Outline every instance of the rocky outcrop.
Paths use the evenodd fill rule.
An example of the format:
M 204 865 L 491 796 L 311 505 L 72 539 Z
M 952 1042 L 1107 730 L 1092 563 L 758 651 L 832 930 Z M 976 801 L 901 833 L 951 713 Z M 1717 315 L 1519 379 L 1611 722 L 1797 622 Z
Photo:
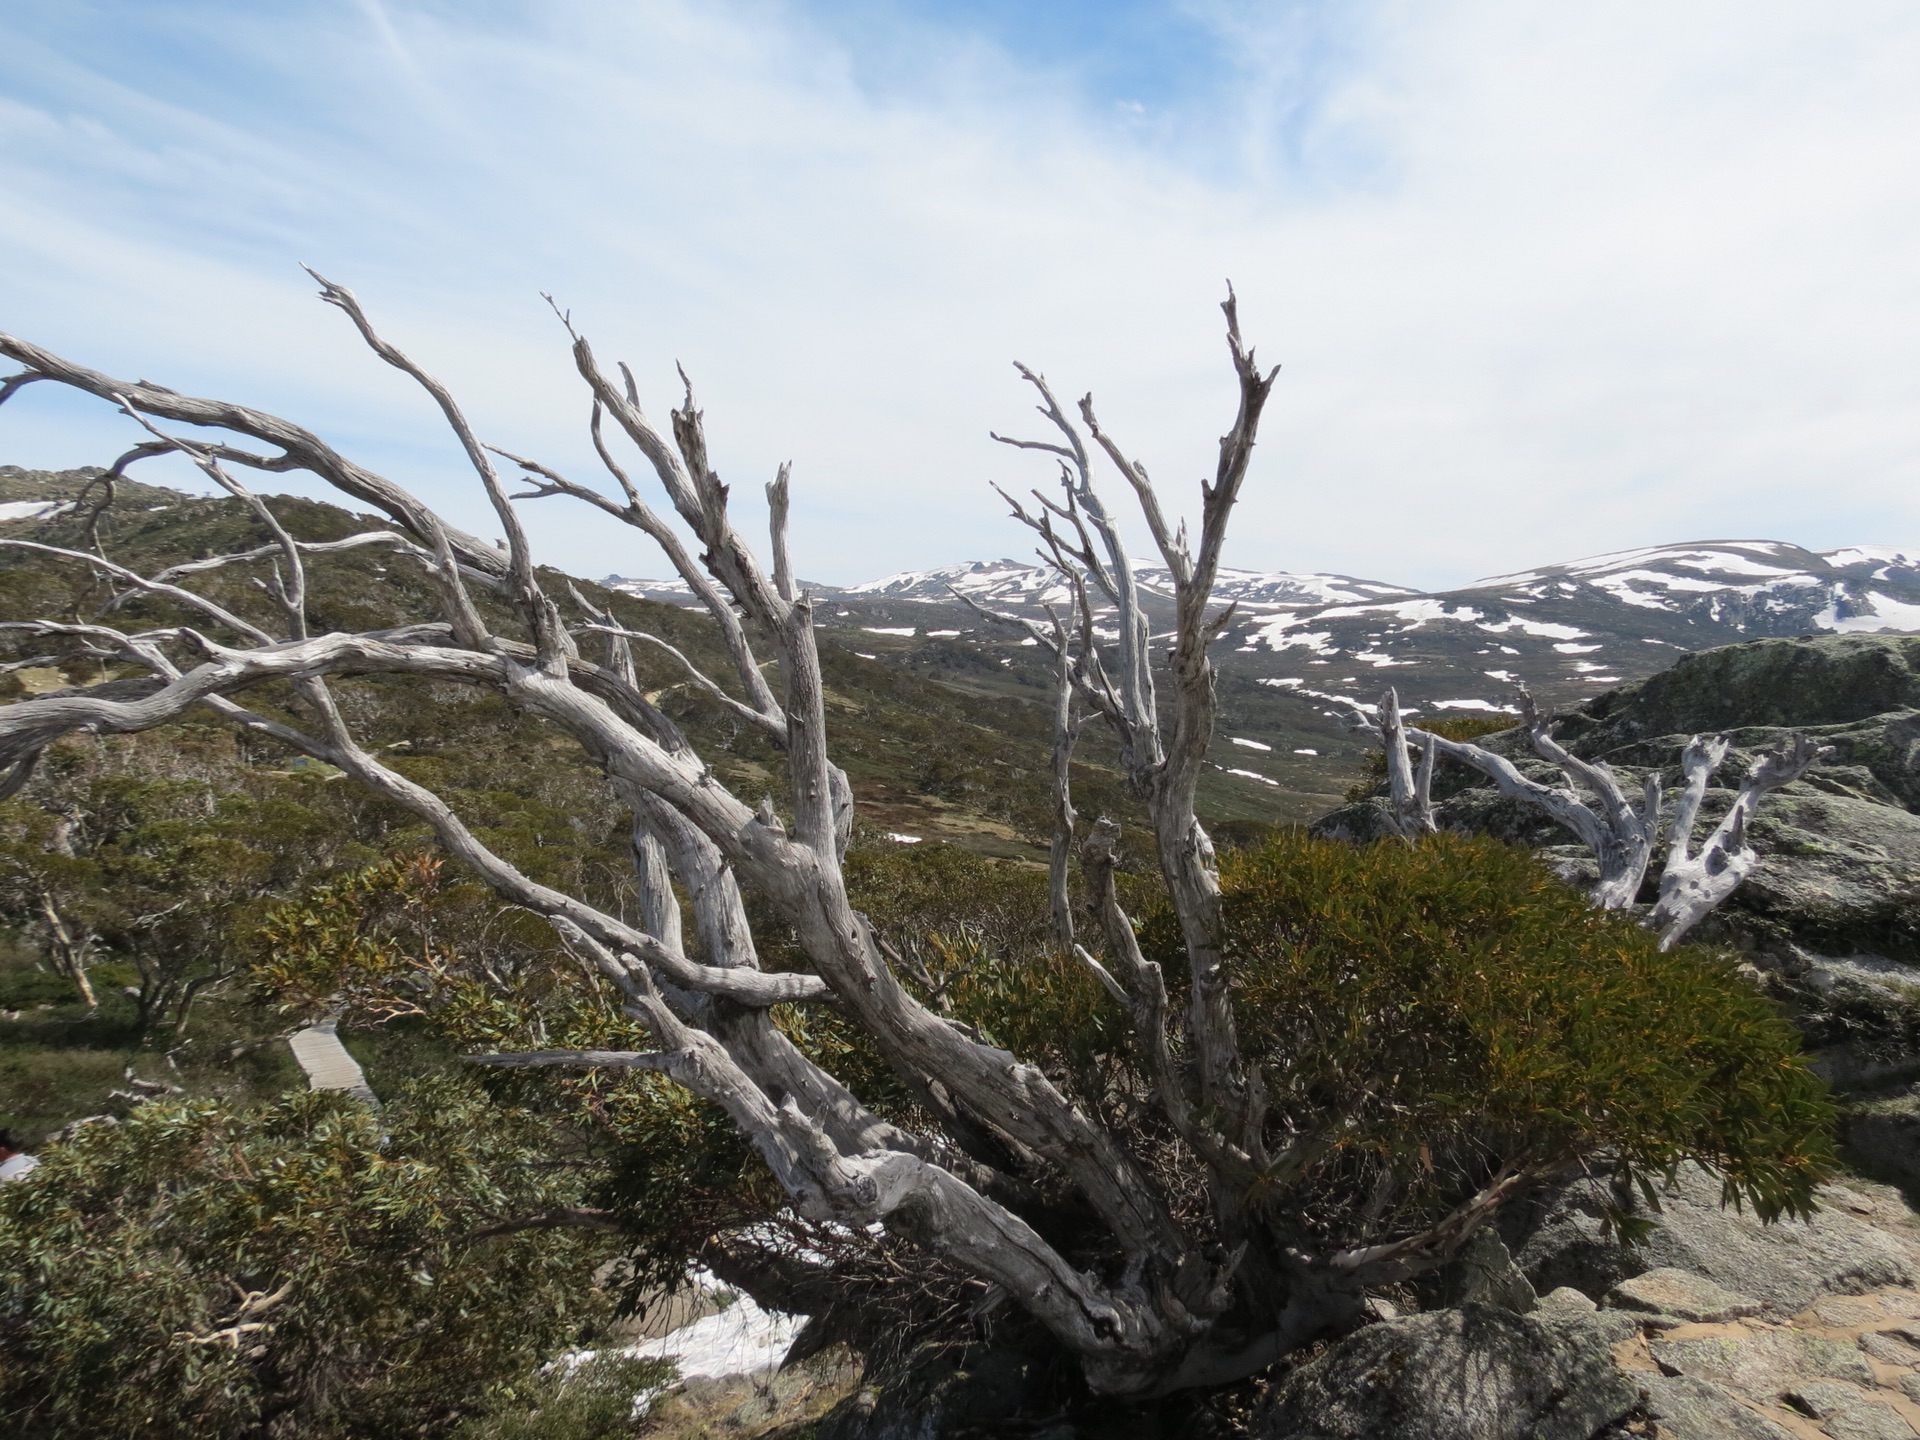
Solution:
M 1626 1246 L 1600 1223 L 1609 1199 L 1577 1186 L 1544 1198 L 1506 1226 L 1524 1287 L 1506 1278 L 1506 1244 L 1489 1236 L 1463 1257 L 1455 1283 L 1509 1296 L 1528 1313 L 1478 1300 L 1365 1327 L 1281 1380 L 1253 1429 L 1264 1440 L 1352 1440 L 1375 1436 L 1432 1440 L 1504 1440 L 1507 1436 L 1615 1440 L 1651 1435 L 1670 1440 L 1872 1440 L 1912 1440 L 1920 1428 L 1920 1221 L 1893 1191 L 1863 1183 L 1824 1187 L 1814 1218 L 1768 1225 L 1721 1205 L 1718 1181 L 1697 1167 L 1685 1167 L 1666 1191 L 1644 1244 Z
M 1640 1391 L 1615 1369 L 1603 1332 L 1588 1315 L 1542 1319 L 1476 1303 L 1368 1326 L 1286 1378 L 1254 1431 L 1263 1440 L 1370 1440 L 1384 1436 L 1421 1440 L 1585 1440 L 1635 1410 Z
M 1823 1295 L 1856 1293 L 1888 1286 L 1920 1286 L 1920 1225 L 1892 1191 L 1837 1185 L 1823 1186 L 1813 1218 L 1764 1224 L 1749 1212 L 1722 1207 L 1720 1179 L 1691 1163 L 1680 1168 L 1672 1185 L 1661 1190 L 1659 1212 L 1642 1212 L 1656 1223 L 1642 1244 L 1627 1245 L 1608 1227 L 1606 1209 L 1626 1197 L 1598 1194 L 1583 1183 L 1554 1192 L 1503 1219 L 1503 1229 L 1518 1266 L 1539 1294 L 1568 1286 L 1607 1306 L 1703 1319 L 1711 1295 L 1719 1294 L 1728 1320 L 1748 1300 L 1759 1315 L 1777 1319 L 1792 1315 Z
M 1581 707 L 1559 732 L 1561 740 L 1584 758 L 1615 751 L 1633 743 L 1683 732 L 1725 732 L 1743 727 L 1805 728 L 1849 726 L 1886 713 L 1920 710 L 1920 635 L 1839 635 L 1756 641 L 1696 652 L 1644 681 L 1603 693 Z
M 1893 1190 L 1862 1182 L 1823 1187 L 1813 1219 L 1763 1225 L 1749 1215 L 1721 1207 L 1718 1181 L 1697 1167 L 1684 1167 L 1661 1199 L 1657 1222 L 1641 1246 L 1624 1246 L 1601 1222 L 1609 1199 L 1577 1186 L 1547 1197 L 1506 1223 L 1518 1264 L 1537 1288 L 1567 1282 L 1600 1302 L 1596 1318 L 1629 1322 L 1610 1344 L 1614 1366 L 1642 1392 L 1641 1430 L 1673 1440 L 1779 1440 L 1784 1437 L 1914 1436 L 1920 1415 L 1920 1348 L 1920 1220 Z M 1573 1291 L 1555 1290 L 1541 1308 L 1566 1296 Z
M 1817 1067 L 1847 1101 L 1846 1140 L 1849 1157 L 1866 1173 L 1920 1194 L 1920 635 L 1846 635 L 1758 641 L 1689 655 L 1661 674 L 1601 695 L 1556 722 L 1556 737 L 1581 759 L 1606 761 L 1634 794 L 1649 771 L 1658 770 L 1672 794 L 1682 750 L 1692 734 L 1726 733 L 1733 748 L 1703 806 L 1703 831 L 1725 813 L 1740 777 L 1755 756 L 1803 733 L 1836 751 L 1832 759 L 1766 799 L 1748 833 L 1759 860 L 1751 876 L 1689 938 L 1736 949 L 1800 1024 Z M 1575 884 L 1598 878 L 1591 855 L 1533 808 L 1503 798 L 1475 772 L 1445 765 L 1435 776 L 1436 816 L 1443 828 L 1493 836 L 1538 850 Z M 1375 797 L 1334 811 L 1316 829 L 1362 842 L 1388 833 L 1386 801 Z M 1511 732 L 1481 741 L 1545 784 L 1564 785 L 1566 779 Z M 1656 852 L 1649 874 L 1657 876 L 1664 856 Z

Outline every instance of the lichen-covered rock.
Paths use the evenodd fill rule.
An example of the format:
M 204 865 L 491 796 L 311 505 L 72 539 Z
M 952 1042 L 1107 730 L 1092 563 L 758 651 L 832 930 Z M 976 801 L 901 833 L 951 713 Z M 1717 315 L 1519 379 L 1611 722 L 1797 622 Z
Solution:
M 1920 1083 L 1866 1098 L 1851 1108 L 1845 1120 L 1844 1140 L 1847 1158 L 1865 1173 L 1906 1190 L 1911 1195 L 1920 1194 Z
M 1861 1402 L 1864 1393 L 1858 1386 L 1838 1381 L 1816 1381 L 1787 1390 L 1783 1395 L 1791 1406 L 1820 1421 Z
M 1911 1285 L 1920 1280 L 1920 1248 L 1910 1236 L 1876 1224 L 1855 1210 L 1869 1203 L 1868 1197 L 1840 1187 L 1823 1187 L 1820 1208 L 1810 1221 L 1782 1220 L 1770 1225 L 1721 1204 L 1721 1182 L 1698 1165 L 1681 1166 L 1673 1186 L 1662 1191 L 1654 1226 L 1643 1244 L 1629 1248 L 1608 1231 L 1602 1219 L 1603 1202 L 1582 1184 L 1537 1199 L 1529 1211 L 1511 1216 L 1509 1237 L 1518 1264 L 1540 1293 L 1568 1284 L 1598 1300 L 1627 1278 L 1665 1267 L 1698 1275 L 1737 1295 L 1753 1297 L 1772 1315 L 1792 1315 L 1822 1296 L 1852 1294 L 1888 1285 Z
M 1661 1440 L 1794 1440 L 1791 1432 L 1738 1401 L 1718 1386 L 1690 1376 L 1649 1375 L 1642 1378 L 1648 1419 L 1656 1423 Z
M 1391 1435 L 1398 1440 L 1586 1440 L 1629 1413 L 1639 1402 L 1638 1388 L 1618 1373 L 1600 1336 L 1579 1325 L 1554 1325 L 1493 1306 L 1472 1304 L 1364 1327 L 1285 1379 L 1254 1428 L 1263 1440 L 1369 1440 Z
M 1705 1381 L 1753 1400 L 1769 1402 L 1813 1380 L 1845 1381 L 1862 1387 L 1874 1384 L 1872 1368 L 1856 1343 L 1784 1329 L 1732 1334 L 1653 1338 L 1648 1349 L 1663 1371 Z
M 1459 1305 L 1471 1302 L 1492 1305 L 1522 1314 L 1532 1311 L 1537 1303 L 1536 1291 L 1496 1231 L 1488 1226 L 1477 1229 L 1439 1274 L 1436 1288 L 1444 1305 Z
M 1715 928 L 1748 948 L 1782 952 L 1789 944 L 1832 956 L 1866 952 L 1920 962 L 1920 816 L 1895 806 L 1852 796 L 1821 793 L 1808 780 L 1796 782 L 1767 798 L 1748 834 L 1760 863 L 1726 904 Z M 1730 792 L 1711 791 L 1703 812 L 1711 823 L 1730 800 Z
M 1750 725 L 1801 728 L 1849 724 L 1890 712 L 1920 709 L 1920 635 L 1837 635 L 1757 641 L 1712 649 L 1685 656 L 1664 672 L 1598 696 L 1584 706 L 1581 719 L 1569 724 L 1564 735 L 1586 756 L 1644 739 L 1681 732 L 1725 731 Z
M 1711 1323 L 1761 1313 L 1760 1300 L 1728 1290 L 1703 1276 L 1674 1267 L 1660 1267 L 1618 1283 L 1608 1294 L 1608 1303 L 1614 1307 L 1696 1323 Z
M 1833 1440 L 1914 1440 L 1916 1432 L 1912 1425 L 1888 1405 L 1870 1401 L 1844 1409 L 1825 1421 L 1825 1431 Z

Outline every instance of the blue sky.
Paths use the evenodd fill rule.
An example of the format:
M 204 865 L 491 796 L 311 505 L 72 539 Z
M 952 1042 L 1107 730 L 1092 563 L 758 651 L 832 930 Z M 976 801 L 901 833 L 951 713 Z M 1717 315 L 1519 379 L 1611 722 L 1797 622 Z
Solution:
M 365 353 L 296 267 L 301 260 L 356 288 L 390 334 L 457 387 L 487 438 L 588 476 L 581 396 L 541 289 L 570 306 L 603 352 L 632 360 L 656 412 L 673 401 L 676 358 L 699 384 L 721 469 L 746 511 L 780 460 L 793 460 L 801 573 L 837 582 L 1021 549 L 986 484 L 1043 482 L 1044 472 L 986 439 L 1029 413 L 1008 361 L 1026 359 L 1071 393 L 1095 390 L 1108 423 L 1185 505 L 1232 407 L 1215 306 L 1230 275 L 1262 354 L 1285 363 L 1230 558 L 1252 568 L 1329 569 L 1431 586 L 1629 545 L 1703 537 L 1920 545 L 1920 11 L 1871 0 L 1832 13 L 1774 0 L 1546 7 L 1509 0 L 1010 4 L 1010 0 L 465 0 L 67 0 L 0 7 L 0 324 L 97 368 L 280 410 L 478 527 L 481 500 L 425 401 Z M 0 410 L 0 464 L 100 464 L 119 449 L 128 423 L 39 387 Z M 586 573 L 658 570 L 639 543 L 546 502 L 531 520 L 548 559 Z

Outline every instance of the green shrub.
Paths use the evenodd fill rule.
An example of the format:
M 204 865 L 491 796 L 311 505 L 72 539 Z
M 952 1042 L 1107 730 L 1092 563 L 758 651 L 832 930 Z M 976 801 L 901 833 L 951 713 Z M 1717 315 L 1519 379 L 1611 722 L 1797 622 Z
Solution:
M 1273 1102 L 1272 1151 L 1301 1134 L 1331 1136 L 1303 1169 L 1272 1176 L 1267 1214 L 1302 1213 L 1310 1226 L 1357 1242 L 1422 1226 L 1503 1169 L 1583 1163 L 1653 1178 L 1692 1158 L 1725 1175 L 1728 1198 L 1768 1216 L 1805 1211 L 1832 1162 L 1833 1106 L 1800 1055 L 1798 1034 L 1722 954 L 1692 946 L 1661 954 L 1653 937 L 1626 917 L 1597 911 L 1523 849 L 1452 835 L 1359 848 L 1289 830 L 1254 848 L 1222 852 L 1224 938 L 1244 1045 L 1259 1058 Z M 849 857 L 849 885 L 858 903 L 955 1018 L 1048 1072 L 1122 1129 L 1156 1132 L 1129 1020 L 1083 967 L 1051 942 L 1044 872 L 933 845 L 880 847 Z M 1141 941 L 1162 966 L 1173 998 L 1176 1045 L 1186 979 L 1184 952 L 1169 912 L 1147 912 Z M 839 1035 L 830 1011 L 807 1015 L 808 1039 Z M 876 1060 L 871 1083 L 885 1091 L 888 1078 Z M 847 1056 L 830 1053 L 828 1063 L 847 1074 Z
M 1278 1116 L 1329 1138 L 1325 1152 L 1298 1177 L 1275 1184 L 1328 1228 L 1355 1227 L 1370 1204 L 1375 1228 L 1449 1206 L 1503 1168 L 1560 1164 L 1601 1156 L 1644 1179 L 1695 1158 L 1725 1175 L 1728 1196 L 1769 1217 L 1810 1209 L 1814 1187 L 1831 1167 L 1834 1109 L 1800 1054 L 1797 1034 L 1722 955 L 1694 946 L 1660 953 L 1654 937 L 1624 916 L 1598 911 L 1521 849 L 1450 835 L 1357 848 L 1291 831 L 1262 848 L 1223 856 L 1223 940 L 1235 977 L 1235 1010 L 1249 1054 L 1259 1055 Z M 1154 917 L 1145 939 L 1172 973 L 1181 954 L 1169 916 Z
M 676 1374 L 671 1362 L 634 1359 L 604 1352 L 574 1365 L 555 1364 L 516 1385 L 504 1388 L 492 1398 L 486 1415 L 466 1421 L 455 1433 L 455 1440 L 625 1440 L 639 1429 L 634 1413 L 636 1397 L 670 1383 Z
M 147 1104 L 118 1126 L 88 1125 L 70 1143 L 48 1147 L 32 1177 L 0 1188 L 0 1430 L 49 1437 L 173 1437 L 438 1435 L 480 1410 L 486 1394 L 591 1333 L 609 1314 L 591 1275 L 612 1250 L 605 1236 L 536 1229 L 487 1234 L 492 1226 L 580 1201 L 569 1172 L 528 1163 L 541 1154 L 542 1129 L 529 1117 L 487 1103 L 477 1088 L 444 1080 L 400 1093 L 383 1113 L 336 1094 L 300 1093 L 259 1111 L 235 1111 L 207 1099 Z

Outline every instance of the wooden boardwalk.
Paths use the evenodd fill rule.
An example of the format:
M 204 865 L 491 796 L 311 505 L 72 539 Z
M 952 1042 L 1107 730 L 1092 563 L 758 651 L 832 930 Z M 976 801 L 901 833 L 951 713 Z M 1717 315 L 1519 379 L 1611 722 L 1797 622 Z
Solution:
M 378 1099 L 367 1083 L 362 1068 L 347 1051 L 338 1037 L 335 1020 L 325 1020 L 294 1033 L 288 1042 L 294 1056 L 307 1076 L 311 1089 L 345 1091 L 370 1104 L 378 1105 Z

